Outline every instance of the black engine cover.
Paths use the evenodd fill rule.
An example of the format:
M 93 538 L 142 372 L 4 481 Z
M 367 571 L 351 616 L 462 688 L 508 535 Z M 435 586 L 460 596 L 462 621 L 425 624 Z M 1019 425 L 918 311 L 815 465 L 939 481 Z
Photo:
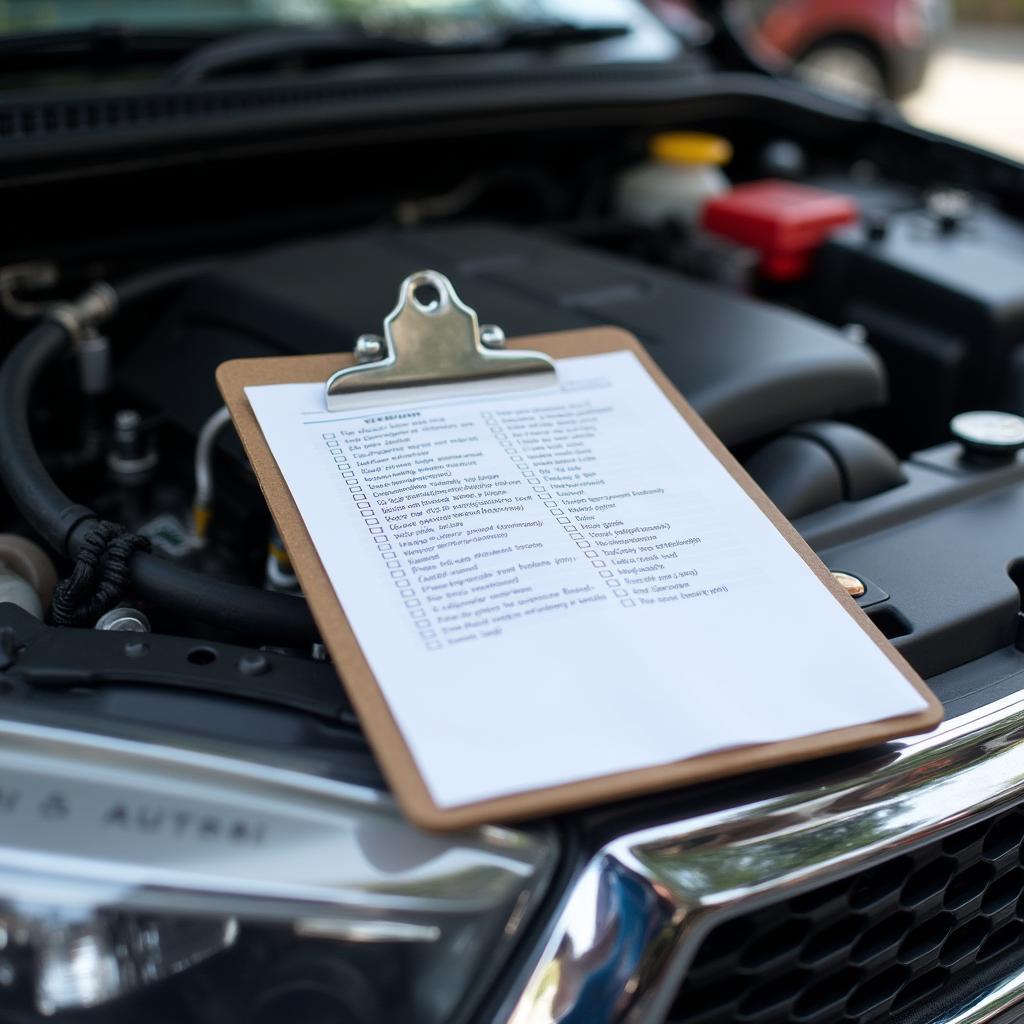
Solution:
M 802 315 L 634 262 L 570 245 L 541 236 L 489 224 L 399 231 L 379 230 L 277 248 L 237 261 L 195 283 L 160 328 L 138 348 L 122 372 L 121 383 L 157 402 L 176 422 L 194 432 L 220 403 L 213 384 L 216 365 L 230 358 L 348 350 L 360 332 L 379 333 L 383 318 L 395 304 L 399 282 L 410 273 L 427 267 L 444 273 L 485 322 L 496 322 L 511 336 L 606 324 L 622 325 L 637 335 L 671 379 L 727 443 L 747 441 L 809 419 L 853 411 L 885 400 L 885 375 L 875 356 L 831 327 Z

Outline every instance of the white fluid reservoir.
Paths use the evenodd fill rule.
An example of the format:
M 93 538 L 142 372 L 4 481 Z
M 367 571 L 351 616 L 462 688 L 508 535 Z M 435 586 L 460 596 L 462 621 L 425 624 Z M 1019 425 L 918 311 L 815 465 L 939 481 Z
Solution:
M 656 227 L 670 221 L 681 223 L 691 228 L 698 226 L 704 206 L 712 198 L 728 190 L 731 184 L 721 168 L 732 156 L 731 144 L 722 137 L 702 133 L 666 132 L 653 136 L 650 142 L 650 160 L 626 171 L 619 178 L 616 187 L 616 211 L 622 219 L 637 226 Z

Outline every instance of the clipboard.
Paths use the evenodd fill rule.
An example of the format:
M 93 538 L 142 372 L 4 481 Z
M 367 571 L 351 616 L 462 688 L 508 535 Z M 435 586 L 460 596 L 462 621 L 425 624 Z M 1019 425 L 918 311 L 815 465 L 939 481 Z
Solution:
M 826 567 L 665 376 L 634 336 L 617 327 L 599 327 L 506 340 L 496 328 L 480 327 L 474 312 L 459 301 L 447 279 L 433 271 L 421 271 L 402 282 L 399 305 L 385 322 L 385 337 L 361 336 L 353 353 L 232 360 L 217 368 L 217 382 L 327 648 L 387 781 L 407 818 L 423 828 L 442 830 L 536 817 L 847 751 L 933 729 L 943 719 L 943 707 L 927 686 L 837 582 Z M 552 359 L 624 351 L 632 352 L 689 426 L 900 673 L 927 702 L 920 712 L 789 740 L 730 748 L 683 760 L 447 807 L 435 804 L 342 607 L 245 394 L 245 387 L 270 384 L 325 382 L 325 403 L 380 401 L 381 389 L 398 401 L 402 388 L 443 387 L 529 387 L 553 369 Z M 430 309 L 415 300 L 416 290 L 426 285 L 436 290 L 450 315 L 450 336 L 441 344 L 425 336 L 415 312 Z

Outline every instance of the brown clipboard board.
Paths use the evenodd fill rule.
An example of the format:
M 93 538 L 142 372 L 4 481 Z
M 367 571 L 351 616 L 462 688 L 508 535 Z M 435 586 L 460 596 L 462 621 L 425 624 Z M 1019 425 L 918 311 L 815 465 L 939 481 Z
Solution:
M 323 639 L 382 770 L 405 815 L 418 826 L 436 830 L 464 828 L 494 822 L 530 818 L 847 751 L 933 729 L 943 719 L 943 707 L 923 681 L 830 574 L 822 562 L 681 395 L 631 334 L 616 327 L 602 327 L 517 338 L 506 343 L 510 349 L 535 349 L 556 358 L 631 350 L 680 414 L 815 573 L 928 704 L 921 712 L 790 740 L 731 748 L 683 760 L 446 808 L 436 806 L 338 600 L 285 481 L 245 395 L 245 387 L 270 384 L 323 382 L 340 368 L 354 364 L 352 353 L 232 360 L 217 369 L 217 383 L 257 477 Z

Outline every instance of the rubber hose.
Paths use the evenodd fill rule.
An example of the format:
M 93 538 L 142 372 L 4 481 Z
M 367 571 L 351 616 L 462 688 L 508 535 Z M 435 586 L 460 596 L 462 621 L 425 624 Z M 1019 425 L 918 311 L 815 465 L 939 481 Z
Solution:
M 30 412 L 33 391 L 44 370 L 70 343 L 68 331 L 56 322 L 44 321 L 19 341 L 0 368 L 0 477 L 21 514 L 59 553 L 74 557 L 97 517 L 93 511 L 70 500 L 52 480 L 38 456 L 30 431 Z M 264 642 L 286 645 L 313 643 L 319 638 L 305 599 L 223 581 L 141 552 L 132 556 L 130 567 L 133 589 L 152 604 Z

